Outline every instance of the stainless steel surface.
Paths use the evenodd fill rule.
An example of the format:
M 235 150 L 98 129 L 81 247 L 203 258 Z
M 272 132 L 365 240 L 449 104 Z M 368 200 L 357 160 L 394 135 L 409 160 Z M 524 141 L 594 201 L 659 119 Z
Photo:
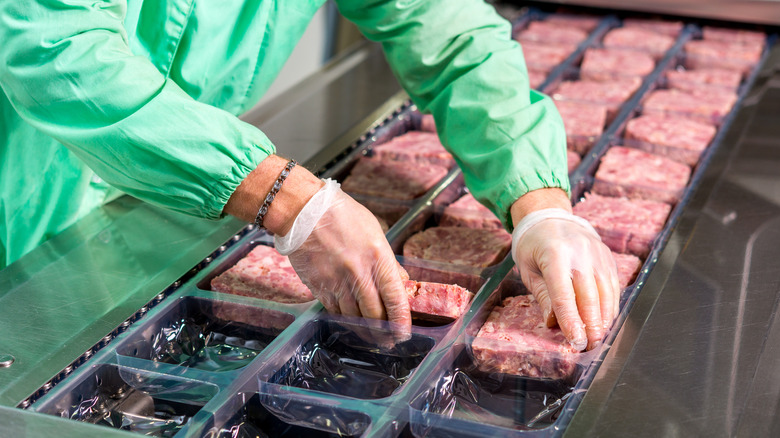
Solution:
M 728 21 L 770 25 L 780 25 L 780 3 L 776 0 L 659 0 L 651 2 L 641 2 L 621 0 L 551 0 L 538 3 L 550 3 L 568 6 L 585 6 L 603 8 L 613 10 L 625 10 L 691 17 L 707 18 Z M 526 3 L 515 2 L 522 6 Z
M 197 219 L 164 210 L 128 197 L 123 197 L 94 212 L 67 230 L 0 272 L 0 351 L 16 358 L 12 367 L 0 368 L 0 405 L 16 405 L 57 374 L 210 253 L 244 225 L 237 220 L 228 219 L 217 222 Z
M 638 297 L 622 329 L 564 436 L 779 436 L 780 422 L 774 414 L 780 406 L 780 362 L 777 313 L 780 296 L 780 177 L 780 49 L 775 47 L 716 154 L 707 168 L 701 185 L 682 215 L 666 247 Z
M 14 406 L 34 392 L 190 269 L 244 226 L 240 221 L 230 218 L 217 222 L 202 220 L 166 211 L 126 196 L 91 214 L 64 232 L 0 272 L 0 352 L 11 354 L 17 358 L 12 367 L 0 368 L 0 405 Z M 281 153 L 304 160 L 324 150 L 330 144 L 341 140 L 341 149 L 355 139 L 344 139 L 367 115 L 387 107 L 391 100 L 397 108 L 400 97 L 392 98 L 400 88 L 386 64 L 381 50 L 376 44 L 364 44 L 331 63 L 297 87 L 263 106 L 249 111 L 243 118 L 259 126 L 276 142 Z

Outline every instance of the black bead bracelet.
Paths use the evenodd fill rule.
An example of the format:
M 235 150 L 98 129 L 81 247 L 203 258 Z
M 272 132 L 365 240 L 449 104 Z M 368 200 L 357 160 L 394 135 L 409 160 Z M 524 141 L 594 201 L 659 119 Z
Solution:
M 259 210 L 255 220 L 255 223 L 258 227 L 263 228 L 263 222 L 265 217 L 272 202 L 281 188 L 283 183 L 297 163 L 295 160 L 290 160 L 277 178 L 265 199 Z

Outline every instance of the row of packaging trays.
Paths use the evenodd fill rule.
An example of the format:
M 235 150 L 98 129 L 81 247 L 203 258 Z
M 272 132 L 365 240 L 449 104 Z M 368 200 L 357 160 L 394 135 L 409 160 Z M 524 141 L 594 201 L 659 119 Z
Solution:
M 400 258 L 401 265 L 430 273 L 432 281 L 457 278 L 476 294 L 468 312 L 456 321 L 444 325 L 414 324 L 410 339 L 394 345 L 392 326 L 386 322 L 326 314 L 319 303 L 285 304 L 211 292 L 208 282 L 259 244 L 272 244 L 269 236 L 248 226 L 218 257 L 202 262 L 196 275 L 101 350 L 94 357 L 32 405 L 34 411 L 74 418 L 83 414 L 85 405 L 94 408 L 98 396 L 119 398 L 131 388 L 140 390 L 167 409 L 192 418 L 169 431 L 177 436 L 228 436 L 228 430 L 251 422 L 273 436 L 550 436 L 561 432 L 572 417 L 606 353 L 663 246 L 735 110 L 733 110 L 701 160 L 633 284 L 623 290 L 621 312 L 602 346 L 584 355 L 576 377 L 568 382 L 480 372 L 475 366 L 469 345 L 492 309 L 505 297 L 524 292 L 511 282 L 512 257 L 486 269 L 470 269 L 447 264 Z M 229 337 L 261 343 L 265 347 L 244 366 L 224 371 L 210 371 L 151 360 L 153 339 L 185 320 L 198 322 L 203 327 L 217 327 Z M 632 98 L 628 99 L 571 176 L 573 202 L 589 189 L 598 161 L 610 146 L 618 142 L 626 121 L 641 111 L 641 99 L 649 90 L 663 86 L 663 72 L 684 62 L 680 55 L 682 46 L 697 30 L 688 25 L 673 48 L 663 57 Z M 409 202 L 355 197 L 363 203 L 383 203 L 403 211 L 386 234 L 396 253 L 411 233 L 437 223 L 443 207 L 466 192 L 458 169 L 453 170 L 423 197 Z M 374 130 L 372 135 L 356 143 L 350 153 L 328 167 L 321 176 L 342 180 L 356 160 L 377 144 L 419 127 L 421 116 L 410 103 Z M 577 73 L 573 68 L 586 48 L 596 46 L 603 33 L 620 22 L 608 16 L 566 61 L 551 72 L 542 89 Z M 754 79 L 755 70 L 739 91 L 740 100 Z M 540 15 L 529 15 L 519 20 L 537 19 Z

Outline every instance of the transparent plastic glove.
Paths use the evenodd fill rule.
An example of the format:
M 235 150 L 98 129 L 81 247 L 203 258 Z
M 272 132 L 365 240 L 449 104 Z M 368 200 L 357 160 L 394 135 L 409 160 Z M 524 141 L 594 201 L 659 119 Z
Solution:
M 353 316 L 383 319 L 399 324 L 401 331 L 397 340 L 403 340 L 411 328 L 411 318 L 407 296 L 402 280 L 408 279 L 406 272 L 398 263 L 376 219 L 371 212 L 344 193 L 335 181 L 325 179 L 326 185 L 310 199 L 299 214 L 287 235 L 275 238 L 275 244 L 280 253 L 288 255 L 292 265 L 302 280 L 330 312 Z
M 524 217 L 513 232 L 512 255 L 519 269 L 523 282 L 534 295 L 546 317 L 548 326 L 554 326 L 556 321 L 566 337 L 577 350 L 592 349 L 598 345 L 618 312 L 620 291 L 616 265 L 610 251 L 601 241 L 600 237 L 588 222 L 563 209 L 551 208 L 536 211 Z

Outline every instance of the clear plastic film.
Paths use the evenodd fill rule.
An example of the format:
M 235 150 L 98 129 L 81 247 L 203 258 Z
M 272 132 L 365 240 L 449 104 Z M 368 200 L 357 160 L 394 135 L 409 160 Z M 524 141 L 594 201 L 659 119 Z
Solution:
M 39 407 L 38 411 L 44 412 L 71 419 L 154 436 L 171 437 L 180 431 L 201 408 L 217 391 L 217 387 L 197 382 L 110 365 L 102 365 L 87 375 L 61 398 Z
M 277 251 L 283 255 L 288 255 L 296 251 L 306 240 L 314 229 L 317 223 L 330 206 L 335 196 L 339 190 L 340 185 L 336 181 L 329 179 L 325 179 L 323 187 L 316 193 L 312 197 L 298 214 L 289 232 L 284 236 L 274 236 L 274 245 Z
M 151 361 L 173 364 L 213 372 L 223 372 L 236 370 L 245 367 L 273 341 L 294 319 L 291 314 L 278 311 L 247 306 L 228 302 L 190 298 L 186 298 L 150 324 L 145 331 L 132 336 L 117 351 L 120 355 L 143 358 Z
M 325 405 L 303 406 L 291 403 L 287 404 L 279 399 L 258 394 L 240 395 L 243 402 L 241 406 L 229 410 L 230 417 L 220 424 L 209 427 L 204 434 L 204 438 L 295 438 L 304 436 L 316 438 L 347 437 L 360 436 L 370 424 L 371 420 L 369 416 L 359 412 L 329 407 Z M 335 411 L 340 412 L 336 416 Z
M 310 322 L 311 335 L 304 339 L 301 345 L 288 353 L 290 357 L 269 381 L 272 383 L 361 399 L 371 400 L 389 397 L 408 380 L 413 371 L 422 361 L 434 345 L 434 340 L 423 336 L 413 335 L 409 340 L 395 344 L 392 340 L 392 334 L 386 330 L 325 320 Z

